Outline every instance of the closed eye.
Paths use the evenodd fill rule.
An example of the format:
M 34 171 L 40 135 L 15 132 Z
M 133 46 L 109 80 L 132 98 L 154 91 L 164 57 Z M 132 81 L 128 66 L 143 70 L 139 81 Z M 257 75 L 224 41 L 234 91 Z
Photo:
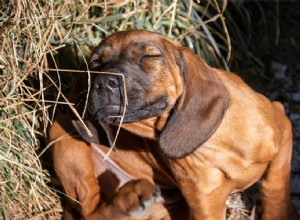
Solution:
M 149 58 L 158 58 L 162 57 L 162 54 L 146 54 L 142 56 L 141 59 L 142 62 Z

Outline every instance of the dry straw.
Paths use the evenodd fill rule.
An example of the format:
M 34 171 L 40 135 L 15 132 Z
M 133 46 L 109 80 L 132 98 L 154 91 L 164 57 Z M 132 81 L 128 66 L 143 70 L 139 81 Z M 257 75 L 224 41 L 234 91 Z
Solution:
M 73 52 L 73 56 L 81 59 L 88 72 L 87 58 L 93 47 L 97 45 L 103 38 L 117 31 L 127 29 L 142 28 L 162 33 L 190 47 L 212 64 L 226 67 L 226 60 L 223 55 L 229 59 L 231 51 L 230 40 L 222 14 L 225 10 L 227 1 L 208 0 L 203 3 L 197 1 L 145 0 L 119 0 L 105 1 L 71 0 L 59 1 L 49 0 L 45 1 L 31 0 L 5 0 L 0 2 L 0 132 L 0 215 L 5 219 L 59 219 L 61 210 L 59 199 L 56 191 L 49 186 L 50 177 L 48 173 L 42 166 L 37 151 L 44 147 L 44 141 L 47 137 L 47 128 L 51 123 L 56 112 L 63 105 L 77 112 L 62 91 L 68 88 L 62 80 L 68 73 L 61 73 L 56 59 L 64 48 L 69 48 Z M 218 44 L 213 37 L 218 36 Z M 46 71 L 53 67 L 56 71 Z

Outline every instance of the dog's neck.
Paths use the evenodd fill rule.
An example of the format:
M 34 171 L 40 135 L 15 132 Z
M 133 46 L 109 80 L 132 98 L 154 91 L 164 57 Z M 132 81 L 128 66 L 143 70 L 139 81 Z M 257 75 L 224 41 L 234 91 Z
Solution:
M 142 120 L 138 122 L 125 124 L 122 124 L 122 127 L 127 130 L 131 132 L 140 136 L 145 137 L 151 139 L 157 140 L 159 136 L 160 133 L 166 124 L 168 118 L 169 112 L 167 112 L 162 115 L 157 117 L 153 117 L 148 119 Z

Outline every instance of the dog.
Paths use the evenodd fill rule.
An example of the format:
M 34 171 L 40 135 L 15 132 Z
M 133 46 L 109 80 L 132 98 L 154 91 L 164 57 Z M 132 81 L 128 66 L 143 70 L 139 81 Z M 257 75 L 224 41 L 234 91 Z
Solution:
M 225 199 L 233 192 L 242 191 L 260 180 L 260 188 L 262 204 L 262 219 L 300 219 L 290 199 L 290 185 L 289 180 L 291 167 L 292 139 L 291 123 L 285 114 L 283 105 L 278 102 L 273 102 L 253 90 L 238 76 L 230 72 L 210 67 L 189 49 L 159 34 L 143 30 L 129 30 L 115 33 L 104 40 L 94 49 L 90 63 L 92 69 L 107 74 L 93 73 L 89 81 L 86 75 L 74 84 L 71 96 L 79 112 L 85 112 L 84 124 L 72 116 L 62 116 L 56 119 L 50 130 L 50 137 L 52 141 L 56 140 L 53 153 L 55 170 L 67 194 L 81 203 L 79 209 L 84 219 L 122 219 L 140 217 L 140 219 L 225 219 L 226 213 Z M 110 162 L 104 158 L 117 135 L 116 149 L 109 156 Z M 77 134 L 62 138 L 75 129 Z M 168 198 L 168 191 L 172 191 L 173 198 Z M 185 215 L 180 216 L 177 206 Z M 171 206 L 166 205 L 169 199 Z M 85 86 L 90 82 L 90 87 Z M 155 214 L 164 213 L 160 216 Z

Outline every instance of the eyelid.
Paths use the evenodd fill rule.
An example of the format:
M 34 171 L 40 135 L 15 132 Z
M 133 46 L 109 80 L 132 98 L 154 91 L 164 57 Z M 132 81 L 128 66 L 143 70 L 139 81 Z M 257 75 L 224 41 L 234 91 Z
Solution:
M 162 54 L 145 54 L 141 57 L 162 57 Z
M 144 54 L 141 58 L 142 63 L 144 60 L 144 59 L 151 58 L 158 58 L 162 57 L 162 54 Z
M 149 45 L 145 47 L 144 52 L 146 54 L 151 54 L 149 55 L 154 54 L 161 54 L 161 52 L 159 48 L 155 46 L 151 45 Z

